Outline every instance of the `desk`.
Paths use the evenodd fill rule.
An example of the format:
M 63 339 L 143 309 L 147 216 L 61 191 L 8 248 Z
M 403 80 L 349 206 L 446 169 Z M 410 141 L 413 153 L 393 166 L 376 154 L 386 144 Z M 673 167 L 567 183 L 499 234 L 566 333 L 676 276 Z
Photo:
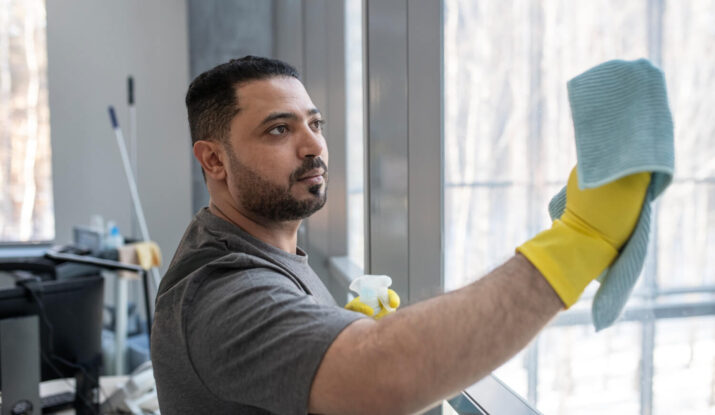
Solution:
M 66 392 L 70 392 L 74 391 L 75 385 L 75 380 L 72 378 L 68 378 L 64 379 L 60 379 L 43 382 L 40 385 L 40 397 Z M 105 401 L 108 397 L 128 380 L 129 376 L 102 376 L 99 381 L 100 387 L 100 403 Z M 74 415 L 75 411 L 72 409 L 56 412 L 56 414 L 65 415 Z

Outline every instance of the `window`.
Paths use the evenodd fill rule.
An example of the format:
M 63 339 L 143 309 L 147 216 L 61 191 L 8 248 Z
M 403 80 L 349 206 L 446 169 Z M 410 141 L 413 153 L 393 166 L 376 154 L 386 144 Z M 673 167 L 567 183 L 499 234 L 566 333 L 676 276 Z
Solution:
M 346 82 L 346 108 L 347 112 L 346 123 L 347 172 L 346 176 L 347 184 L 348 238 L 348 256 L 352 262 L 360 268 L 364 270 L 364 246 L 365 242 L 364 207 L 364 165 L 363 90 L 363 37 L 362 0 L 347 0 L 345 4 L 345 24 Z
M 711 253 L 715 251 L 715 115 L 715 54 L 705 53 L 715 42 L 715 0 L 687 1 L 662 0 L 569 2 L 560 0 L 484 2 L 444 0 L 445 181 L 445 290 L 455 289 L 479 277 L 511 256 L 515 247 L 550 224 L 547 202 L 563 185 L 576 160 L 566 81 L 605 60 L 647 57 L 664 70 L 675 124 L 676 150 L 676 178 L 657 205 L 650 256 L 621 323 L 594 335 L 588 313 L 595 282 L 572 310 L 559 316 L 530 346 L 495 373 L 545 413 L 614 413 L 631 414 L 702 413 L 715 410 L 715 268 Z
M 51 172 L 51 162 L 47 76 L 46 26 L 45 4 L 43 0 L 6 0 L 0 3 L 0 182 L 2 186 L 0 193 L 0 243 L 11 243 L 37 241 L 48 241 L 54 239 L 54 221 Z

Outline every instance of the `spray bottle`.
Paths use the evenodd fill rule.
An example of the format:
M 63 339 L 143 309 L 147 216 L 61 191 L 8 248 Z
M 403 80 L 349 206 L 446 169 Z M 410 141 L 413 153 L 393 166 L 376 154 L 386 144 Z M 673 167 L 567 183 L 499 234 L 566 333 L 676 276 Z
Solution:
M 392 283 L 391 277 L 384 275 L 364 275 L 357 278 L 351 282 L 349 289 L 359 295 L 362 302 L 371 307 L 374 311 L 373 317 L 380 312 L 380 305 L 390 312 L 395 310 L 389 306 L 388 288 Z

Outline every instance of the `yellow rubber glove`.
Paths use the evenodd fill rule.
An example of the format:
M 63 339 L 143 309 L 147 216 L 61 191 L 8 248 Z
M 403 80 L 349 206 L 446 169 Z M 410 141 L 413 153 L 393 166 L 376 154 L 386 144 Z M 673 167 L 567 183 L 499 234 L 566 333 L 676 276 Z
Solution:
M 361 301 L 359 296 L 350 301 L 344 308 L 353 311 L 361 313 L 376 320 L 378 320 L 387 315 L 394 312 L 400 305 L 400 296 L 393 290 L 388 288 L 388 305 L 389 309 L 380 304 L 380 309 L 376 315 L 374 309 Z
M 616 258 L 619 250 L 627 241 L 636 225 L 650 180 L 650 173 L 646 172 L 634 174 L 596 188 L 582 190 L 578 188 L 577 168 L 573 168 L 567 186 L 567 200 L 564 213 L 561 218 L 554 221 L 551 228 L 538 234 L 532 239 L 517 248 L 541 273 L 555 290 L 567 308 L 575 303 L 588 284 L 605 270 Z

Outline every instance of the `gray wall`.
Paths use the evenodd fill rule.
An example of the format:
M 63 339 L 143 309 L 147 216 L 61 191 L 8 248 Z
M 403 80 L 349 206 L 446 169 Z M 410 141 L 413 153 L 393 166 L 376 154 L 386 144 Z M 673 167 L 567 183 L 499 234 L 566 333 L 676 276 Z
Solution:
M 188 18 L 190 45 L 191 79 L 203 72 L 219 64 L 245 55 L 272 56 L 273 1 L 237 0 L 188 0 L 189 14 Z M 192 157 L 193 210 L 197 211 L 208 204 L 208 195 L 198 162 Z
M 118 149 L 107 115 L 107 105 L 115 105 L 121 126 L 126 129 L 128 114 L 126 100 L 126 78 L 130 73 L 135 77 L 136 91 L 138 143 L 138 187 L 151 237 L 161 246 L 166 262 L 170 259 L 191 216 L 191 186 L 189 137 L 183 99 L 189 79 L 189 64 L 186 2 L 178 0 L 127 1 L 65 0 L 47 2 L 48 73 L 56 228 L 56 242 L 70 242 L 72 225 L 88 224 L 90 215 L 96 213 L 115 220 L 124 234 L 131 231 L 131 200 Z

